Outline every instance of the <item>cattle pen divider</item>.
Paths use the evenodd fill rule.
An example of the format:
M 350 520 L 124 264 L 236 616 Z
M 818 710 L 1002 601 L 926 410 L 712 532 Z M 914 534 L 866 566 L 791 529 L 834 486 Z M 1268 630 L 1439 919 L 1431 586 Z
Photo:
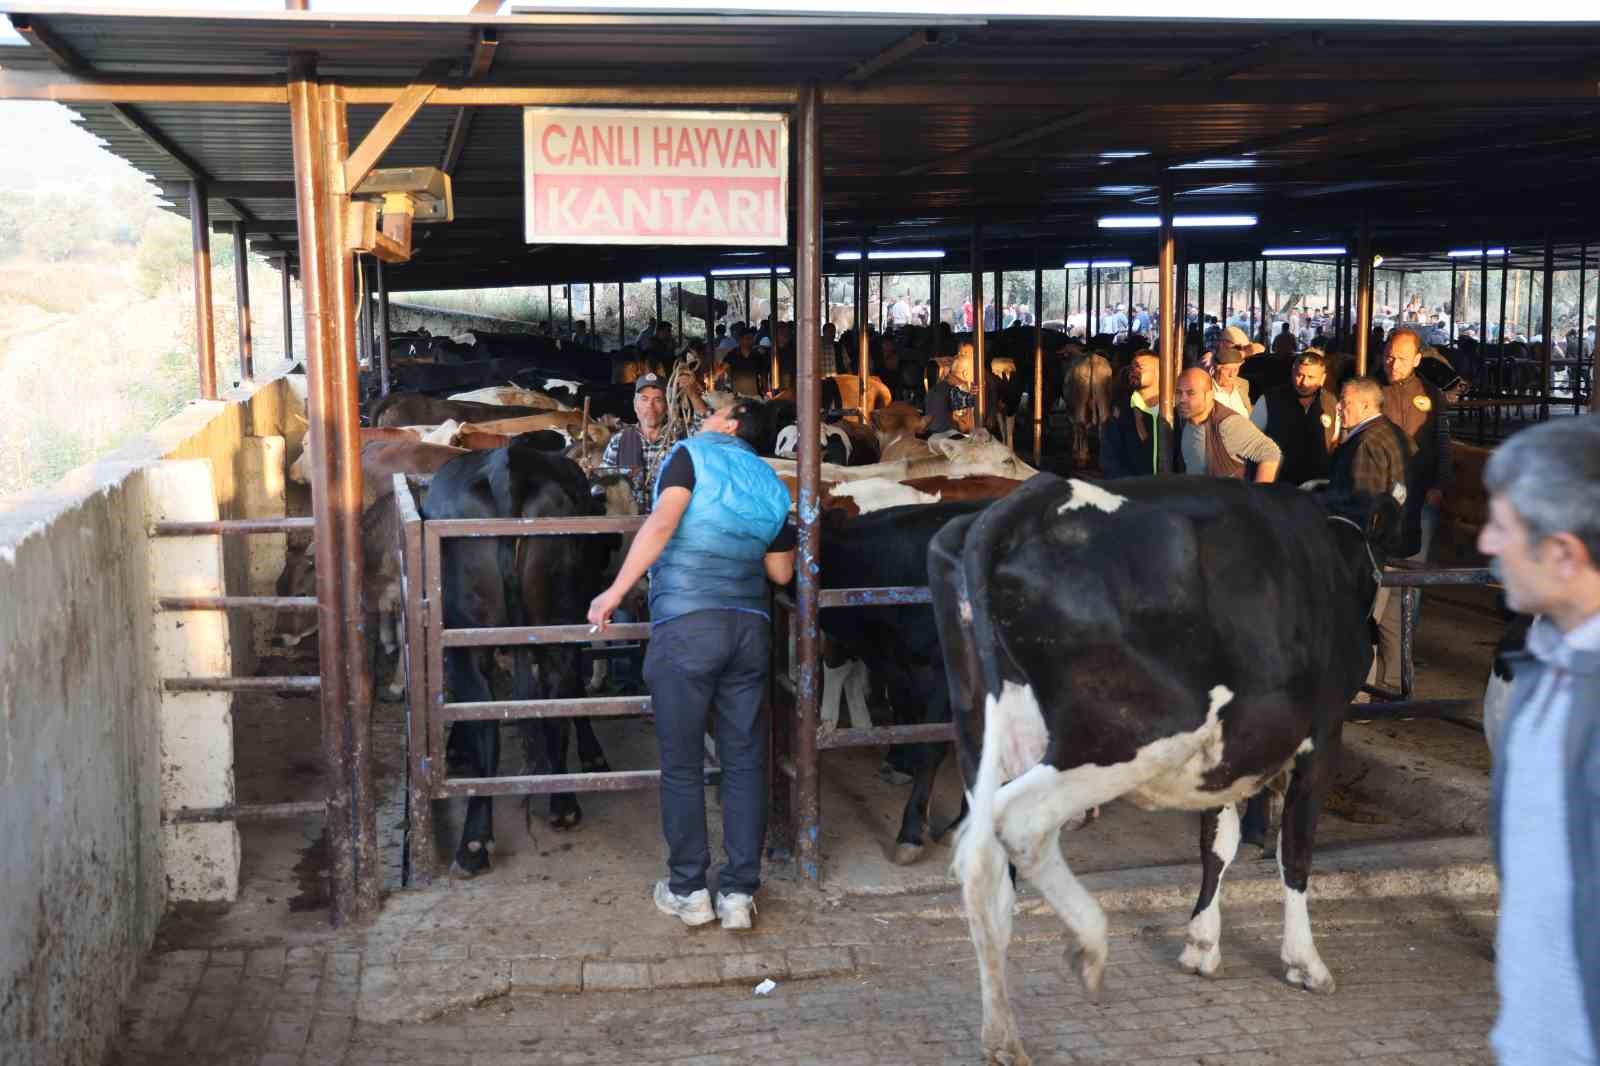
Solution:
M 164 815 L 164 820 L 171 825 L 229 821 L 255 821 L 326 815 L 326 802 L 318 800 L 259 804 L 233 804 L 202 808 L 180 808 Z M 153 522 L 150 531 L 153 537 L 211 536 L 233 536 L 311 531 L 314 519 L 306 517 L 262 519 L 230 519 Z M 247 677 L 217 676 L 162 677 L 162 689 L 171 692 L 320 692 L 321 678 L 315 675 Z M 162 611 L 230 610 L 314 611 L 319 606 L 316 597 L 286 596 L 217 595 L 213 596 L 157 596 L 157 608 Z
M 773 832 L 780 852 L 803 837 L 820 840 L 820 773 L 802 774 L 791 753 L 798 750 L 820 751 L 912 743 L 954 742 L 956 726 L 951 722 L 840 729 L 819 737 L 817 719 L 791 713 L 792 735 L 777 727 L 775 714 L 774 736 L 775 764 L 784 781 L 773 780 Z M 1394 693 L 1367 686 L 1373 702 L 1348 705 L 1347 719 L 1435 718 L 1476 729 L 1478 725 L 1460 717 L 1475 701 L 1468 699 L 1415 699 L 1414 647 L 1421 588 L 1495 584 L 1495 578 L 1489 568 L 1439 568 L 1395 561 L 1381 576 L 1381 585 L 1401 590 L 1401 692 Z M 818 610 L 842 607 L 902 607 L 932 603 L 927 586 L 893 586 L 818 590 Z M 773 708 L 780 706 L 776 695 L 782 691 L 795 706 L 796 686 L 788 671 L 787 636 L 797 603 L 788 592 L 774 595 L 774 628 L 780 639 L 774 639 Z M 820 881 L 820 866 L 801 871 L 811 881 Z M 816 823 L 807 824 L 800 812 L 817 812 Z M 809 783 L 816 789 L 812 796 L 795 795 Z M 800 730 L 810 731 L 811 745 L 801 744 Z
M 421 888 L 437 876 L 431 802 L 456 797 L 628 791 L 654 787 L 661 777 L 658 769 L 462 778 L 448 777 L 446 733 L 450 723 L 472 721 L 521 721 L 556 718 L 649 717 L 653 708 L 649 696 L 624 696 L 447 702 L 443 666 L 445 649 L 595 643 L 596 635 L 587 624 L 446 629 L 444 621 L 443 542 L 455 538 L 596 535 L 636 532 L 646 520 L 640 516 L 521 519 L 421 519 L 411 482 L 401 473 L 392 482 L 399 519 L 404 638 L 402 648 L 407 684 L 407 827 L 403 883 Z M 649 623 L 608 625 L 604 643 L 648 640 Z M 706 766 L 705 783 L 714 785 L 721 775 L 718 766 Z

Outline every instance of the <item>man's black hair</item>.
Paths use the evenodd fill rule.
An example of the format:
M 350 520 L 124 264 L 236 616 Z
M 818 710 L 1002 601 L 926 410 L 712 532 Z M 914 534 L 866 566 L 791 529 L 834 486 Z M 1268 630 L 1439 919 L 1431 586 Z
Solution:
M 754 399 L 738 399 L 727 410 L 728 415 L 735 420 L 737 426 L 735 435 L 759 452 L 768 437 L 768 411 L 766 402 Z

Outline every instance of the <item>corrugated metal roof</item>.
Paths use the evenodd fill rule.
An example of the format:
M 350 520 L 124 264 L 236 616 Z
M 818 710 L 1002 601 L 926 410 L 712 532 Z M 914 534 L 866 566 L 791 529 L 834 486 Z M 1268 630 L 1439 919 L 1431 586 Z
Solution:
M 939 101 L 916 106 L 832 99 L 823 114 L 825 221 L 830 242 L 851 246 L 865 229 L 902 244 L 937 240 L 956 251 L 972 218 L 985 218 L 993 262 L 1029 263 L 1036 244 L 1046 259 L 1110 251 L 1144 260 L 1154 254 L 1149 233 L 1097 231 L 1100 214 L 1148 210 L 1158 182 L 1175 179 L 1182 207 L 1256 212 L 1263 222 L 1254 232 L 1184 232 L 1188 254 L 1246 256 L 1286 233 L 1350 240 L 1363 212 L 1374 220 L 1380 248 L 1407 256 L 1491 235 L 1497 244 L 1536 245 L 1548 221 L 1573 240 L 1600 232 L 1592 175 L 1600 165 L 1600 89 L 1583 96 L 1573 85 L 1596 86 L 1600 24 L 1421 25 L 1125 19 L 811 19 L 753 16 L 555 16 L 384 18 L 287 13 L 95 13 L 10 4 L 9 10 L 46 29 L 100 75 L 281 77 L 293 53 L 314 52 L 325 78 L 404 82 L 429 61 L 450 60 L 463 75 L 480 28 L 492 28 L 498 40 L 488 85 L 830 85 L 915 31 L 938 29 L 939 40 L 876 72 L 866 84 L 886 90 L 934 87 Z M 415 262 L 392 271 L 396 288 L 592 277 L 615 280 L 704 266 L 714 249 L 527 249 L 522 239 L 520 112 L 513 108 L 473 108 L 470 135 L 456 171 L 458 222 L 428 230 Z M 141 105 L 133 110 L 218 183 L 276 183 L 211 205 L 218 221 L 250 213 L 253 233 L 293 233 L 292 156 L 286 107 L 249 105 Z M 106 105 L 77 105 L 78 116 L 117 153 L 161 183 L 184 182 L 187 171 Z M 439 165 L 457 109 L 427 106 L 382 160 L 389 165 Z M 350 141 L 356 144 L 384 109 L 351 106 Z M 38 51 L 6 49 L 0 65 L 38 69 L 50 61 Z M 1242 158 L 1246 162 L 1172 171 L 1171 164 Z M 1150 153 L 1130 160 L 1101 158 L 1114 151 Z M 1488 87 L 1440 96 L 1440 87 Z M 1523 85 L 1496 100 L 1495 85 Z

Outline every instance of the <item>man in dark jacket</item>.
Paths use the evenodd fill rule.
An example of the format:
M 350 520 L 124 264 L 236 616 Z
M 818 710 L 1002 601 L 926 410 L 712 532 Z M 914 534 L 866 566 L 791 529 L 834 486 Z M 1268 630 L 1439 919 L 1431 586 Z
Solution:
M 1398 329 L 1388 340 L 1384 358 L 1385 376 L 1383 414 L 1412 438 L 1418 449 L 1407 479 L 1406 536 L 1400 553 L 1417 561 L 1426 561 L 1437 526 L 1444 493 L 1452 486 L 1453 473 L 1448 402 L 1441 392 L 1415 373 L 1420 360 L 1422 344 L 1416 333 Z
M 1112 478 L 1170 472 L 1172 468 L 1173 427 L 1170 421 L 1162 417 L 1159 406 L 1159 359 L 1154 352 L 1142 351 L 1135 354 L 1131 365 L 1132 391 L 1114 404 L 1110 420 L 1102 430 L 1100 464 L 1106 478 Z
M 1407 474 L 1415 453 L 1415 443 L 1382 414 L 1383 388 L 1371 378 L 1356 378 L 1346 383 L 1341 391 L 1340 412 L 1346 428 L 1345 440 L 1334 455 L 1330 467 L 1328 492 L 1330 510 L 1364 526 L 1375 498 L 1390 493 L 1403 508 L 1408 499 Z M 1380 586 L 1374 601 L 1372 617 L 1380 622 L 1380 641 L 1367 681 L 1393 691 L 1399 691 L 1400 651 L 1397 638 L 1391 645 L 1383 639 L 1382 622 L 1388 615 L 1391 602 L 1398 607 L 1399 596 L 1391 596 L 1391 589 Z M 1366 693 L 1357 697 L 1357 702 L 1367 702 Z
M 1518 664 L 1493 767 L 1492 834 L 1501 883 L 1495 964 L 1500 1012 L 1489 1038 L 1500 1066 L 1593 1065 L 1600 1061 L 1600 849 L 1600 615 L 1600 419 L 1592 416 L 1553 421 L 1518 433 L 1493 452 L 1482 477 L 1489 494 L 1489 518 L 1478 537 L 1478 548 L 1491 558 L 1511 609 L 1537 615 L 1527 634 L 1527 654 Z
M 793 576 L 796 545 L 787 490 L 754 449 L 767 419 L 761 403 L 742 400 L 709 416 L 698 433 L 678 443 L 660 465 L 652 514 L 637 534 L 613 584 L 591 603 L 587 620 L 602 633 L 625 595 L 646 572 L 650 573 L 651 637 L 643 671 L 651 693 L 661 761 L 660 795 L 669 877 L 655 885 L 654 901 L 659 911 L 696 926 L 720 917 L 723 929 L 751 929 L 760 877 L 767 812 L 767 724 L 762 710 L 769 663 L 768 582 L 787 584 Z M 706 883 L 710 857 L 705 821 L 704 737 L 708 720 L 714 722 L 722 775 L 723 832 L 727 861 L 720 873 L 714 911 Z
M 1283 454 L 1278 480 L 1296 485 L 1328 476 L 1330 458 L 1338 445 L 1341 427 L 1336 397 L 1326 389 L 1326 364 L 1321 352 L 1309 350 L 1295 359 L 1291 383 L 1267 390 L 1256 402 L 1251 413 L 1251 421 L 1278 445 Z

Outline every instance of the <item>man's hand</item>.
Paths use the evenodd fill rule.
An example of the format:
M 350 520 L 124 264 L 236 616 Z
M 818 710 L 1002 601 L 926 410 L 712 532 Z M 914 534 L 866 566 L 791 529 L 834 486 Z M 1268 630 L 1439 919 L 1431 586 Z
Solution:
M 607 627 L 613 614 L 623 600 L 624 592 L 613 585 L 592 600 L 586 619 L 601 632 Z
M 1430 507 L 1437 508 L 1442 507 L 1443 496 L 1442 489 L 1434 488 L 1426 491 L 1424 498 L 1425 505 Z

